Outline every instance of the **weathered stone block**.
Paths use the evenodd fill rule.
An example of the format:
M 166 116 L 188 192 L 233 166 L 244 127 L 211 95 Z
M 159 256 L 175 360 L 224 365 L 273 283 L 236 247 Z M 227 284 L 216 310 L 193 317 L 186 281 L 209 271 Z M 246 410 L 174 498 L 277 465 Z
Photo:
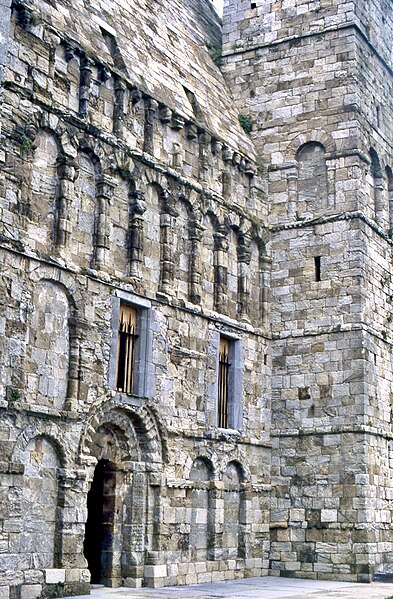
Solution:
M 65 570 L 63 569 L 46 569 L 45 572 L 45 581 L 47 584 L 51 584 L 64 583 L 66 579 Z M 70 582 L 69 580 L 66 582 Z
M 144 570 L 144 575 L 145 577 L 150 579 L 163 578 L 167 576 L 167 566 L 164 564 L 160 565 L 145 565 Z
M 42 585 L 38 584 L 34 585 L 27 585 L 23 584 L 22 586 L 21 584 L 21 599 L 39 599 L 40 596 L 42 591 Z

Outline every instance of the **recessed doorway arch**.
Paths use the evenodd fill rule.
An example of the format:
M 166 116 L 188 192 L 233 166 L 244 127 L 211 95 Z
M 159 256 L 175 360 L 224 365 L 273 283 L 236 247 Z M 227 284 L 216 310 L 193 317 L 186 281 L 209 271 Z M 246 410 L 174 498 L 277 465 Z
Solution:
M 87 516 L 83 546 L 83 551 L 91 577 L 91 584 L 102 584 L 109 587 L 128 586 L 141 586 L 144 582 L 144 567 L 147 553 L 152 550 L 154 544 L 149 527 L 156 509 L 157 495 L 154 483 L 151 487 L 149 474 L 152 468 L 156 471 L 160 471 L 162 467 L 161 440 L 159 433 L 153 435 L 155 422 L 153 416 L 147 413 L 150 418 L 142 418 L 126 408 L 112 407 L 108 412 L 95 415 L 86 426 L 86 435 L 82 442 L 81 448 L 89 463 L 87 478 L 89 484 L 86 489 Z

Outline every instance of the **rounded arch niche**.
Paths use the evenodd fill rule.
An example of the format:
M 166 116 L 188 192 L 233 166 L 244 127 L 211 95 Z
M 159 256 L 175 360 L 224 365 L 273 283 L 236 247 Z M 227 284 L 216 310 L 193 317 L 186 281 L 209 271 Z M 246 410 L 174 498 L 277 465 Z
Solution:
M 21 504 L 24 517 L 23 531 L 21 535 L 21 546 L 26 554 L 30 554 L 30 558 L 42 568 L 51 568 L 58 567 L 57 544 L 58 522 L 58 495 L 59 491 L 58 478 L 58 472 L 60 465 L 60 460 L 55 442 L 50 437 L 39 435 L 29 440 L 24 450 L 20 453 L 19 458 L 24 467 L 23 486 L 21 492 Z
M 298 178 L 297 183 L 298 205 L 298 209 L 300 213 L 304 212 L 313 214 L 328 207 L 328 179 L 325 152 L 325 148 L 321 143 L 314 141 L 310 141 L 301 146 L 296 153 L 296 158 L 298 165 Z
M 70 336 L 69 319 L 72 312 L 67 289 L 57 282 L 52 280 L 42 279 L 34 286 L 32 296 L 33 310 L 29 324 L 28 333 L 28 343 L 26 377 L 27 387 L 27 396 L 35 403 L 57 409 L 64 409 L 64 405 L 67 395 L 68 378 L 69 374 Z
M 152 410 L 147 406 L 120 406 L 114 401 L 104 401 L 94 409 L 86 422 L 82 433 L 79 451 L 79 455 L 82 462 L 85 458 L 93 457 L 97 459 L 113 459 L 113 457 L 106 456 L 102 453 L 98 454 L 96 442 L 97 432 L 102 427 L 111 432 L 117 441 L 117 449 L 118 463 L 133 459 L 144 462 L 155 463 L 161 465 L 164 458 L 166 443 L 162 428 Z

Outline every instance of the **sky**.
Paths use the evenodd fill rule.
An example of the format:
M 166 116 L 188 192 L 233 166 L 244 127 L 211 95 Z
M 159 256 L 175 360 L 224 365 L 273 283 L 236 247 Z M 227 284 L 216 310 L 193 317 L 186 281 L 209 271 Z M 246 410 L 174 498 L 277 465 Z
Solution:
M 223 6 L 223 0 L 213 0 L 213 3 L 215 7 L 216 8 L 218 13 L 222 16 Z

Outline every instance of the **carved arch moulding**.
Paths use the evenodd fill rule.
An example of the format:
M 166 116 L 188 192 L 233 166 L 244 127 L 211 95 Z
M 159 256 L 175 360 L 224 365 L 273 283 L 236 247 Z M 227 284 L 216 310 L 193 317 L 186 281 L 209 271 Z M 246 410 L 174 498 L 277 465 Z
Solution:
M 69 446 L 66 438 L 63 432 L 63 427 L 54 422 L 50 422 L 41 420 L 36 420 L 32 423 L 27 425 L 17 438 L 12 455 L 12 462 L 18 463 L 22 463 L 24 454 L 29 443 L 36 438 L 45 438 L 55 449 L 59 459 L 59 466 L 66 469 L 72 469 L 75 465 L 75 458 L 72 450 Z
M 286 162 L 294 162 L 299 149 L 309 143 L 317 143 L 322 145 L 328 155 L 334 156 L 337 152 L 337 146 L 335 140 L 327 133 L 321 130 L 313 130 L 303 134 L 297 134 L 289 143 L 285 152 L 285 158 Z
M 163 426 L 150 406 L 144 405 L 139 406 L 119 404 L 117 400 L 102 400 L 100 404 L 93 407 L 83 427 L 80 439 L 78 454 L 80 462 L 86 464 L 98 458 L 95 454 L 95 433 L 105 425 L 108 429 L 117 430 L 120 434 L 123 443 L 130 443 L 130 450 L 136 441 L 137 445 L 136 452 L 138 461 L 161 467 L 166 458 L 167 448 L 166 436 Z M 127 448 L 125 444 L 123 458 L 127 453 Z

